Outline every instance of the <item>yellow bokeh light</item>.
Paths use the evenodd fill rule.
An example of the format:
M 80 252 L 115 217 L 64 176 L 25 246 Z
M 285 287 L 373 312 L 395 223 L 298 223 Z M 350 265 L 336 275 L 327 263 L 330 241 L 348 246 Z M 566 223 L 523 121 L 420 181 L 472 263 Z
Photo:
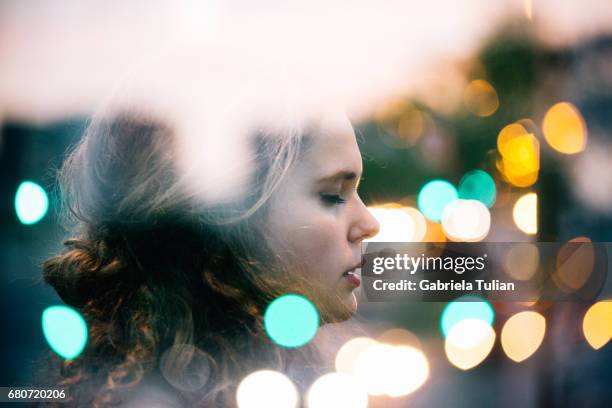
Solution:
M 444 233 L 441 223 L 436 222 L 426 219 L 427 229 L 425 237 L 423 239 L 424 242 L 435 242 L 442 243 L 447 241 L 446 235 Z
M 531 235 L 536 234 L 538 230 L 537 217 L 537 193 L 527 193 L 519 198 L 514 205 L 513 210 L 513 220 L 518 228 L 525 233 Z
M 467 86 L 464 93 L 464 102 L 469 111 L 470 111 L 475 115 L 481 117 L 487 117 L 493 115 L 497 110 L 499 106 L 499 101 L 497 93 L 491 84 L 485 80 L 479 79 L 470 82 Z
M 562 102 L 554 105 L 549 109 L 544 118 L 542 127 L 544 136 L 547 142 L 552 148 L 561 153 L 568 154 L 575 154 L 584 150 L 587 142 L 587 131 L 585 122 L 579 111 L 572 103 Z
M 495 341 L 495 333 L 492 327 L 486 322 L 480 319 L 471 318 L 460 321 L 452 326 L 445 339 L 445 352 L 448 359 L 455 366 L 463 370 L 468 370 L 478 365 L 488 356 L 492 349 Z
M 517 123 L 513 123 L 506 126 L 499 132 L 497 140 L 497 147 L 501 155 L 504 156 L 511 154 L 509 143 L 514 139 L 521 136 L 529 133 L 522 124 Z
M 501 336 L 501 344 L 504 351 L 509 358 L 516 362 L 520 362 L 525 360 L 535 353 L 540 346 L 544 338 L 546 327 L 546 322 L 544 317 L 539 313 L 532 311 L 524 311 L 514 315 L 507 320 L 502 329 Z
M 368 395 L 363 389 L 353 376 L 342 373 L 329 373 L 317 379 L 312 385 L 308 392 L 306 399 L 308 408 L 334 408 L 342 406 L 358 408 L 365 408 L 368 404 Z
M 419 109 L 414 108 L 408 110 L 402 114 L 398 121 L 397 126 L 396 135 L 402 145 L 407 146 L 413 146 L 420 138 L 424 132 L 426 119 L 424 114 Z
M 279 372 L 272 370 L 260 370 L 252 373 L 243 379 L 238 386 L 236 393 L 237 404 L 239 408 L 252 408 L 264 406 L 274 408 L 293 408 L 298 406 L 299 397 L 297 389 L 291 380 L 285 375 Z
M 406 100 L 396 100 L 384 106 L 375 113 L 375 117 L 377 121 L 384 129 L 389 136 L 382 139 L 394 148 L 405 148 L 414 146 L 425 132 L 429 119 L 426 114 L 411 104 Z
M 584 335 L 587 341 L 593 349 L 599 349 L 608 343 L 612 337 L 612 299 L 598 302 L 591 306 L 585 314 L 582 327 Z
M 497 162 L 497 167 L 500 172 L 509 183 L 518 187 L 527 187 L 532 185 L 537 181 L 540 164 L 539 154 L 540 150 L 539 142 L 533 133 L 529 133 L 522 124 L 514 123 L 504 127 L 500 132 L 497 139 L 497 144 L 501 159 Z

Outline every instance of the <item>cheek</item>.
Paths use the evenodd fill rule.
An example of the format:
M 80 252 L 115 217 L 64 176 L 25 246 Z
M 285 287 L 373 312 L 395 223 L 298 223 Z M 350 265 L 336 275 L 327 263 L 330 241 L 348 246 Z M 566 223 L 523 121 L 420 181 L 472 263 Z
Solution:
M 300 229 L 295 232 L 293 241 L 294 251 L 304 265 L 305 271 L 309 276 L 314 277 L 323 281 L 327 281 L 338 278 L 338 271 L 342 268 L 343 248 L 342 234 L 340 232 L 340 228 L 334 226 L 332 222 L 327 224 L 321 224 L 308 228 Z
M 272 238 L 285 249 L 289 264 L 299 265 L 305 274 L 310 278 L 314 278 L 321 282 L 333 282 L 339 278 L 343 268 L 346 249 L 346 238 L 345 229 L 340 220 L 325 209 L 314 206 L 308 206 L 303 204 L 299 207 L 293 207 L 293 211 L 282 214 L 277 214 L 277 218 L 272 220 L 271 231 Z

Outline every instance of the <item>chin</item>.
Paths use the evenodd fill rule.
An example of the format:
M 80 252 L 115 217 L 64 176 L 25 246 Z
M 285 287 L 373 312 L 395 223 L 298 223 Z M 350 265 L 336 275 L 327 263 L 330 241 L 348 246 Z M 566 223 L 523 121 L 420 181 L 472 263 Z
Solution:
M 341 297 L 336 296 L 324 310 L 326 311 L 322 317 L 325 323 L 338 323 L 350 319 L 356 312 L 358 303 L 354 292 L 349 292 L 351 293 L 345 294 Z

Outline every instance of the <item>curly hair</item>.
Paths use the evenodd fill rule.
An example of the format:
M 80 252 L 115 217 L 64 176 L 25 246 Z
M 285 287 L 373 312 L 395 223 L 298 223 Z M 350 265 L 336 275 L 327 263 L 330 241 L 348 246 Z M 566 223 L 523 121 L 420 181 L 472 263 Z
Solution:
M 201 205 L 182 182 L 177 164 L 177 137 L 172 127 L 142 112 L 131 111 L 109 117 L 102 115 L 94 118 L 80 143 L 72 151 L 59 174 L 63 210 L 72 236 L 65 241 L 66 251 L 47 260 L 43 268 L 44 280 L 53 287 L 64 302 L 78 310 L 85 317 L 89 330 L 88 345 L 79 357 L 65 361 L 54 355 L 50 364 L 57 380 L 54 385 L 67 388 L 73 406 L 112 406 L 128 399 L 132 390 L 150 373 L 160 373 L 179 395 L 182 401 L 191 406 L 234 406 L 235 380 L 258 367 L 282 367 L 301 353 L 274 346 L 264 334 L 261 315 L 270 301 L 290 288 L 300 291 L 298 284 L 279 268 L 275 269 L 274 257 L 266 246 L 263 229 L 267 200 L 297 157 L 304 143 L 303 132 L 293 132 L 287 137 L 260 137 L 254 145 L 252 184 L 241 199 L 219 205 Z M 199 363 L 201 376 L 180 375 L 195 369 Z

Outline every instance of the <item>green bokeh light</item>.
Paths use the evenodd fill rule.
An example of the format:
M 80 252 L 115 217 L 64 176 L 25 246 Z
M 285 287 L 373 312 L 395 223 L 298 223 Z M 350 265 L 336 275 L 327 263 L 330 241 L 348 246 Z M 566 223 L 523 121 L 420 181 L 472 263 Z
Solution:
M 57 305 L 46 308 L 42 315 L 42 327 L 45 338 L 52 350 L 65 359 L 72 359 L 78 356 L 83 350 L 87 342 L 88 333 L 86 324 L 82 316 L 75 310 L 66 306 Z
M 490 208 L 495 202 L 496 198 L 496 188 L 494 180 L 487 172 L 480 170 L 473 170 L 464 175 L 460 182 L 458 192 L 461 199 L 471 199 L 480 201 L 488 207 Z
M 429 219 L 436 222 L 440 221 L 444 208 L 451 202 L 457 199 L 458 195 L 457 191 L 453 185 L 447 181 L 443 180 L 433 180 L 424 185 L 418 193 L 418 206 L 420 211 Z
M 299 347 L 305 345 L 315 336 L 319 326 L 319 316 L 314 304 L 303 296 L 292 294 L 288 294 L 275 299 L 268 307 L 264 316 L 264 323 L 265 329 L 269 337 L 276 343 L 284 347 L 291 348 Z
M 454 301 L 448 303 L 442 313 L 440 325 L 444 337 L 446 337 L 448 333 L 455 324 L 465 319 L 474 318 L 482 320 L 492 326 L 495 314 L 491 305 L 485 300 L 476 296 L 471 296 L 467 295 L 459 298 Z
M 49 201 L 46 191 L 39 185 L 30 181 L 24 181 L 18 188 L 15 197 L 15 211 L 20 222 L 26 225 L 34 224 L 42 219 L 47 213 L 49 205 Z

